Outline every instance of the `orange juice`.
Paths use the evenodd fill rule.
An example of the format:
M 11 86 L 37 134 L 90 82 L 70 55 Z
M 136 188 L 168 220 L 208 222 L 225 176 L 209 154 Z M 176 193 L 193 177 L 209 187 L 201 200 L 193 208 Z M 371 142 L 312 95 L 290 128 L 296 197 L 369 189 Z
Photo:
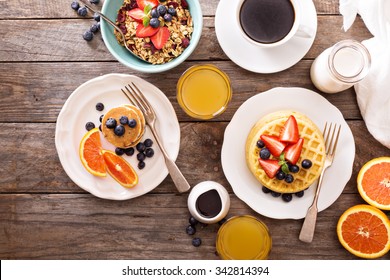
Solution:
M 242 216 L 236 216 L 231 218 L 222 225 L 218 232 L 216 244 L 216 248 L 219 255 L 222 259 L 232 260 L 236 260 L 267 259 L 272 246 L 272 240 L 266 225 L 252 216 L 246 215 Z
M 224 112 L 231 98 L 231 90 L 230 81 L 227 75 L 223 71 L 212 65 L 200 65 L 189 68 L 181 77 L 178 82 L 177 89 L 177 99 L 179 104 L 182 108 L 189 116 L 200 119 L 210 119 Z

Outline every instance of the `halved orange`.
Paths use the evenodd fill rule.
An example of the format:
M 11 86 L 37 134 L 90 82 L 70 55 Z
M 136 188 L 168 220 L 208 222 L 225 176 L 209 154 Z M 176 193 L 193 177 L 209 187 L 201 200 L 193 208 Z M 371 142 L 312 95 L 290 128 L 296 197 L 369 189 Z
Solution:
M 106 165 L 103 158 L 102 151 L 102 147 L 100 137 L 100 133 L 98 128 L 94 128 L 86 133 L 83 137 L 80 143 L 79 150 L 79 155 L 82 163 L 86 170 L 92 174 L 96 176 L 103 177 L 107 175 L 106 169 Z
M 381 210 L 369 205 L 356 205 L 346 210 L 339 219 L 337 226 L 337 233 L 340 243 L 351 253 L 359 257 L 368 259 L 379 258 L 388 252 L 390 248 L 390 222 L 386 215 Z
M 113 152 L 108 150 L 103 150 L 102 152 L 108 173 L 120 184 L 124 187 L 129 188 L 134 187 L 138 182 L 138 175 L 129 163 L 124 159 Z
M 361 169 L 358 174 L 357 181 L 358 190 L 360 194 L 365 201 L 371 205 L 383 210 L 390 210 L 390 157 L 381 157 L 370 160 L 366 163 Z

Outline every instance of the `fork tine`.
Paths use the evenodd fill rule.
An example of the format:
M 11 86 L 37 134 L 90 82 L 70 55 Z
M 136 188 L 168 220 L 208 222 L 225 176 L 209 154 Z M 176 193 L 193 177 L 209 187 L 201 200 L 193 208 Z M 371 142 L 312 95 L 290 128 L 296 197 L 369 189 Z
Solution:
M 131 104 L 138 107 L 134 101 L 132 96 L 131 95 L 128 91 L 130 90 L 125 86 L 126 91 L 122 89 L 121 90 L 126 96 Z
M 330 136 L 332 127 L 333 124 L 331 122 L 328 128 L 328 124 L 326 123 L 324 131 L 325 147 L 326 153 L 328 154 L 330 145 L 329 141 L 330 143 L 331 140 L 329 136 Z
M 334 143 L 331 148 L 330 154 L 333 155 L 334 155 L 334 154 L 336 150 L 339 137 L 341 128 L 341 125 L 339 125 L 336 137 Z M 335 137 L 333 137 L 335 133 L 336 129 L 336 125 L 335 125 L 332 137 L 332 143 L 334 138 Z
M 152 111 L 153 113 L 153 109 L 152 108 L 147 101 L 144 95 L 138 87 L 132 82 L 134 92 L 135 92 L 138 99 L 142 104 L 146 111 Z M 135 87 L 135 91 L 134 89 Z

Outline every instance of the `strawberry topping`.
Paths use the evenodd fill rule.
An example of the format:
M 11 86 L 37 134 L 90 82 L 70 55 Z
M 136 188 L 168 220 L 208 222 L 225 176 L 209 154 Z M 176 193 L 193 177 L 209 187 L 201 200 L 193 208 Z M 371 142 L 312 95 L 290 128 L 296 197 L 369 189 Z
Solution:
M 145 17 L 144 11 L 138 8 L 136 8 L 128 11 L 128 15 L 136 21 L 141 23 L 143 22 L 143 18 Z
M 167 27 L 161 27 L 156 34 L 151 37 L 151 40 L 156 49 L 162 49 L 168 40 L 170 36 L 170 33 Z
M 304 141 L 303 137 L 298 139 L 297 143 L 290 145 L 287 146 L 284 151 L 284 155 L 285 159 L 294 165 L 297 163 L 301 154 L 302 149 Z
M 159 3 L 159 1 L 157 0 L 138 0 L 136 1 L 139 8 L 143 11 L 146 6 L 148 5 L 152 6 L 150 7 L 152 8 L 156 7 Z
M 297 142 L 299 138 L 299 133 L 297 121 L 293 115 L 290 115 L 290 116 L 285 123 L 283 128 L 281 129 L 279 137 L 280 139 L 280 141 L 290 143 L 297 143 Z
M 160 28 L 154 28 L 149 25 L 147 26 L 146 27 L 141 24 L 138 24 L 136 31 L 136 36 L 140 38 L 149 37 L 153 36 L 154 35 L 158 32 Z
M 267 135 L 261 135 L 260 137 L 263 142 L 264 142 L 266 146 L 274 157 L 279 157 L 287 145 L 287 143 L 284 143 L 279 140 L 279 137 Z
M 274 178 L 280 167 L 278 160 L 270 159 L 264 160 L 260 158 L 259 159 L 259 163 L 269 178 Z

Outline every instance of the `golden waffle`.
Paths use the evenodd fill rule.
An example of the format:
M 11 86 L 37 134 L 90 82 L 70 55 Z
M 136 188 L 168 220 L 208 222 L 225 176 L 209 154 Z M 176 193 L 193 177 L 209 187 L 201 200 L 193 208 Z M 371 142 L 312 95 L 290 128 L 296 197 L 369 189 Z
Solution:
M 102 132 L 105 138 L 112 144 L 116 147 L 123 148 L 127 148 L 136 145 L 141 139 L 144 133 L 145 129 L 145 120 L 143 115 L 141 111 L 136 107 L 132 105 L 124 105 L 117 107 L 113 108 L 106 113 L 103 118 L 102 123 Z M 126 116 L 130 119 L 135 119 L 137 123 L 135 127 L 131 129 L 128 125 L 124 125 L 125 131 L 124 135 L 120 136 L 115 135 L 113 128 L 107 128 L 105 124 L 108 118 L 112 118 L 116 119 L 118 125 L 121 116 Z
M 319 176 L 323 167 L 325 159 L 325 147 L 322 133 L 316 125 L 306 116 L 298 112 L 292 111 L 279 111 L 267 115 L 258 121 L 254 126 L 248 135 L 245 148 L 247 165 L 253 174 L 260 183 L 271 190 L 281 193 L 294 193 L 308 188 Z M 269 178 L 259 164 L 259 149 L 256 144 L 261 135 L 271 135 L 278 136 L 284 124 L 291 114 L 295 116 L 298 125 L 300 138 L 304 138 L 304 142 L 301 154 L 297 164 L 300 168 L 299 173 L 292 173 L 294 180 L 292 183 L 288 183 L 283 180 L 279 180 L 276 178 Z M 303 159 L 308 159 L 312 161 L 312 167 L 308 169 L 301 168 L 300 164 Z

